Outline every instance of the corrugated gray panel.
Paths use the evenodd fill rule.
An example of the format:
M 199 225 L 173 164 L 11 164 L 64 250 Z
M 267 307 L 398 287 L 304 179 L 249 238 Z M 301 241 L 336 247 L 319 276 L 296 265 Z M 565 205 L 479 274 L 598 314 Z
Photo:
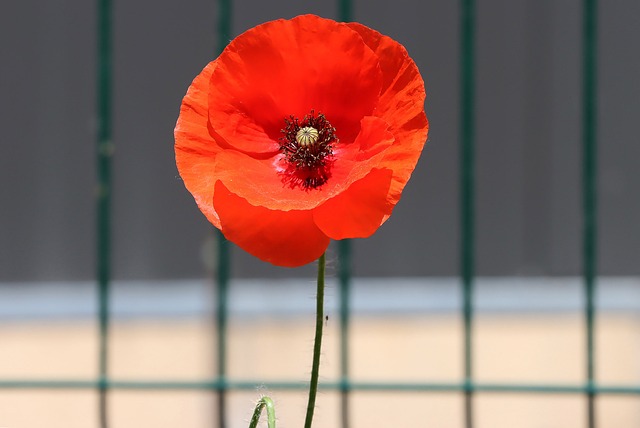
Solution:
M 479 5 L 477 49 L 478 273 L 482 275 L 535 275 L 578 274 L 580 266 L 579 237 L 580 1 L 503 0 Z M 0 167 L 0 280 L 89 280 L 94 274 L 94 117 L 95 11 L 92 2 L 63 0 L 54 3 L 28 0 L 6 3 L 0 16 L 0 47 L 4 60 L 0 69 L 2 145 Z M 158 0 L 150 10 L 146 1 L 120 1 L 115 9 L 114 139 L 117 146 L 114 164 L 114 275 L 122 279 L 202 277 L 207 271 L 200 256 L 210 229 L 178 179 L 173 159 L 172 132 L 181 99 L 190 81 L 212 57 L 215 49 L 215 6 L 209 1 L 178 2 Z M 458 253 L 457 138 L 457 75 L 458 17 L 457 2 L 386 1 L 372 0 L 355 4 L 355 18 L 404 43 L 426 77 L 431 134 L 424 155 L 392 218 L 373 238 L 355 242 L 354 263 L 356 276 L 416 276 L 456 274 Z M 640 116 L 640 97 L 635 80 L 640 73 L 640 60 L 632 41 L 640 39 L 639 2 L 624 0 L 600 9 L 600 68 L 600 272 L 611 275 L 639 275 L 640 233 L 636 219 L 640 217 L 640 199 L 635 188 L 640 176 L 636 118 Z M 238 32 L 267 19 L 310 11 L 331 17 L 337 13 L 332 3 L 245 0 L 235 3 L 233 28 Z M 272 268 L 234 249 L 233 277 L 300 276 L 301 272 Z

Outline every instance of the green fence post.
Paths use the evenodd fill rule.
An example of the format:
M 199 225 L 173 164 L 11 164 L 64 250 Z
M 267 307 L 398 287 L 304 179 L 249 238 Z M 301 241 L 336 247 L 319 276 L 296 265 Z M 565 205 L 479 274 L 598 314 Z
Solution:
M 228 294 L 230 271 L 230 244 L 221 232 L 217 232 L 217 241 L 218 245 L 217 258 L 216 286 L 217 294 L 216 322 L 217 338 L 217 374 L 219 386 L 218 397 L 218 427 L 222 428 L 226 427 L 226 395 L 228 387 L 226 376 L 227 370 L 226 360 L 227 356 L 226 350 L 227 346 Z M 232 0 L 219 0 L 218 5 L 218 53 L 222 52 L 230 40 L 232 12 Z
M 582 132 L 583 142 L 583 278 L 586 301 L 585 306 L 587 369 L 587 396 L 588 428 L 596 427 L 595 416 L 595 394 L 594 381 L 595 377 L 594 344 L 595 305 L 594 300 L 596 284 L 597 258 L 597 134 L 597 0 L 583 0 L 583 128 Z
M 339 299 L 340 321 L 340 385 L 341 403 L 340 407 L 341 423 L 342 428 L 349 428 L 349 392 L 350 388 L 349 367 L 349 335 L 350 313 L 351 271 L 351 241 L 347 240 L 342 240 L 338 242 L 339 268 L 339 282 L 340 290 Z M 343 22 L 350 22 L 353 18 L 353 6 L 351 0 L 339 0 L 339 20 Z
M 341 421 L 341 428 L 349 428 L 349 393 L 350 389 L 349 360 L 349 335 L 350 313 L 351 270 L 351 242 L 347 240 L 338 241 L 339 265 L 339 281 L 340 289 L 339 300 L 340 322 L 340 385 L 341 403 L 340 407 Z
M 340 386 L 341 402 L 340 406 L 341 428 L 348 428 L 350 424 L 349 410 L 350 406 L 349 402 L 350 388 L 349 361 L 349 338 L 351 278 L 352 276 L 351 267 L 351 251 L 352 246 L 350 240 L 342 240 L 338 242 L 339 272 L 339 288 L 340 292 L 339 297 L 340 325 Z M 339 0 L 339 21 L 345 22 L 349 22 L 353 20 L 353 2 L 350 0 Z
M 475 50 L 474 46 L 475 20 L 475 0 L 461 0 L 460 23 L 461 32 L 460 61 L 461 72 L 460 77 L 460 174 L 461 245 L 460 264 L 463 292 L 464 346 L 464 385 L 465 407 L 465 426 L 469 428 L 473 427 L 473 410 L 472 357 L 473 345 L 472 340 L 473 318 L 474 243 L 475 237 L 474 225 L 475 221 L 474 200 L 474 160 L 475 126 L 474 106 L 475 84 Z
M 99 338 L 98 368 L 99 372 L 98 386 L 99 400 L 99 423 L 101 428 L 106 428 L 108 424 L 107 394 L 108 384 L 108 346 L 109 320 L 109 304 L 111 273 L 111 182 L 111 159 L 113 151 L 113 144 L 111 140 L 111 95 L 112 77 L 111 73 L 112 61 L 111 31 L 112 9 L 110 0 L 99 0 L 98 4 L 97 47 L 98 51 L 97 60 L 97 177 L 98 181 L 96 201 L 97 205 L 97 248 L 98 312 Z
M 229 250 L 230 244 L 220 232 L 217 232 L 217 241 L 218 245 L 217 258 L 216 286 L 217 296 L 216 319 L 217 341 L 217 376 L 220 387 L 218 393 L 218 426 L 222 428 L 226 426 L 226 403 L 227 381 L 226 377 L 227 369 L 226 359 L 227 355 L 227 343 L 228 297 L 230 261 L 230 257 Z

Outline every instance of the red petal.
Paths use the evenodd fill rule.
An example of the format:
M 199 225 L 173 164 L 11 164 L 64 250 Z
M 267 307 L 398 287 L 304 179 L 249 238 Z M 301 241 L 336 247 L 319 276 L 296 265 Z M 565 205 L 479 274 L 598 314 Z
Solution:
M 209 221 L 219 228 L 220 220 L 213 206 L 213 200 L 215 180 L 213 174 L 215 168 L 216 156 L 221 149 L 209 132 L 207 125 L 208 121 L 208 90 L 210 77 L 217 64 L 213 61 L 207 65 L 191 84 L 182 102 L 180 113 L 175 130 L 175 153 L 178 170 L 186 187 L 191 193 L 200 209 L 205 215 Z
M 314 223 L 311 211 L 279 211 L 251 205 L 243 198 L 230 192 L 222 183 L 217 183 L 214 203 L 215 207 L 220 216 L 222 227 L 221 229 L 226 238 L 235 243 L 249 253 L 262 260 L 279 266 L 294 267 L 305 265 L 319 258 L 327 249 L 330 239 L 322 233 Z
M 394 171 L 393 179 L 389 197 L 391 202 L 395 204 L 399 200 L 402 190 L 411 176 L 427 138 L 429 126 L 424 110 L 425 93 L 423 80 L 417 67 L 402 45 L 392 39 L 358 23 L 350 23 L 349 26 L 360 34 L 365 42 L 378 56 L 383 75 L 383 88 L 375 115 L 382 118 L 390 125 L 389 129 L 396 139 L 395 143 L 386 151 L 385 158 L 381 165 Z
M 377 117 L 371 116 L 362 119 L 362 124 L 361 131 L 356 140 L 356 144 L 359 149 L 355 160 L 363 161 L 371 158 L 390 147 L 394 143 L 395 137 L 389 130 L 389 125 L 383 120 Z
M 351 185 L 346 191 L 324 203 L 313 211 L 313 218 L 320 230 L 332 239 L 361 238 L 367 238 L 373 234 L 392 212 L 393 205 L 386 200 L 392 176 L 392 171 L 387 169 L 374 169 L 367 176 Z
M 387 124 L 379 118 L 367 117 L 362 120 L 362 128 L 354 143 L 347 145 L 339 144 L 335 151 L 335 161 L 331 169 L 331 178 L 320 188 L 307 190 L 290 186 L 283 175 L 284 167 L 280 155 L 264 159 L 260 159 L 234 150 L 225 150 L 217 155 L 215 175 L 232 192 L 246 199 L 250 204 L 283 211 L 312 209 L 344 191 L 356 181 L 361 179 L 380 163 L 384 155 L 384 148 L 393 143 L 393 137 L 387 130 Z
M 338 137 L 345 143 L 352 142 L 358 132 L 361 118 L 372 113 L 379 97 L 382 79 L 377 57 L 364 43 L 360 35 L 345 24 L 311 15 L 305 15 L 289 20 L 272 21 L 250 29 L 233 40 L 218 59 L 218 66 L 210 79 L 209 118 L 213 129 L 232 146 L 249 153 L 273 153 L 277 151 L 285 118 L 293 115 L 301 119 L 313 109 L 317 113 L 323 113 L 337 130 Z

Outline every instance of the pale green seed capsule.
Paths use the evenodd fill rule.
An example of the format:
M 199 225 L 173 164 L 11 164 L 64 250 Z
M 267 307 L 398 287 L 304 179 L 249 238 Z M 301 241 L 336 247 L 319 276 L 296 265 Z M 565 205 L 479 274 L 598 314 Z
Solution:
M 307 126 L 299 129 L 296 135 L 296 140 L 299 145 L 303 147 L 307 147 L 317 143 L 319 138 L 319 134 L 318 130 L 312 127 Z

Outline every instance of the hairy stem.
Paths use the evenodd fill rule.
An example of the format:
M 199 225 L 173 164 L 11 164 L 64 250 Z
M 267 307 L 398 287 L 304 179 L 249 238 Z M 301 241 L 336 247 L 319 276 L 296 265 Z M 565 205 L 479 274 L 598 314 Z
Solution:
M 271 398 L 264 396 L 258 402 L 255 409 L 250 423 L 249 428 L 256 428 L 258 424 L 261 414 L 263 408 L 266 408 L 267 416 L 267 424 L 268 428 L 276 428 L 275 409 L 274 404 Z
M 324 303 L 325 269 L 325 253 L 318 260 L 317 290 L 316 311 L 316 324 L 314 344 L 312 369 L 308 403 L 304 428 L 311 428 L 315 406 L 315 402 L 318 385 L 319 369 L 324 319 L 323 309 Z

